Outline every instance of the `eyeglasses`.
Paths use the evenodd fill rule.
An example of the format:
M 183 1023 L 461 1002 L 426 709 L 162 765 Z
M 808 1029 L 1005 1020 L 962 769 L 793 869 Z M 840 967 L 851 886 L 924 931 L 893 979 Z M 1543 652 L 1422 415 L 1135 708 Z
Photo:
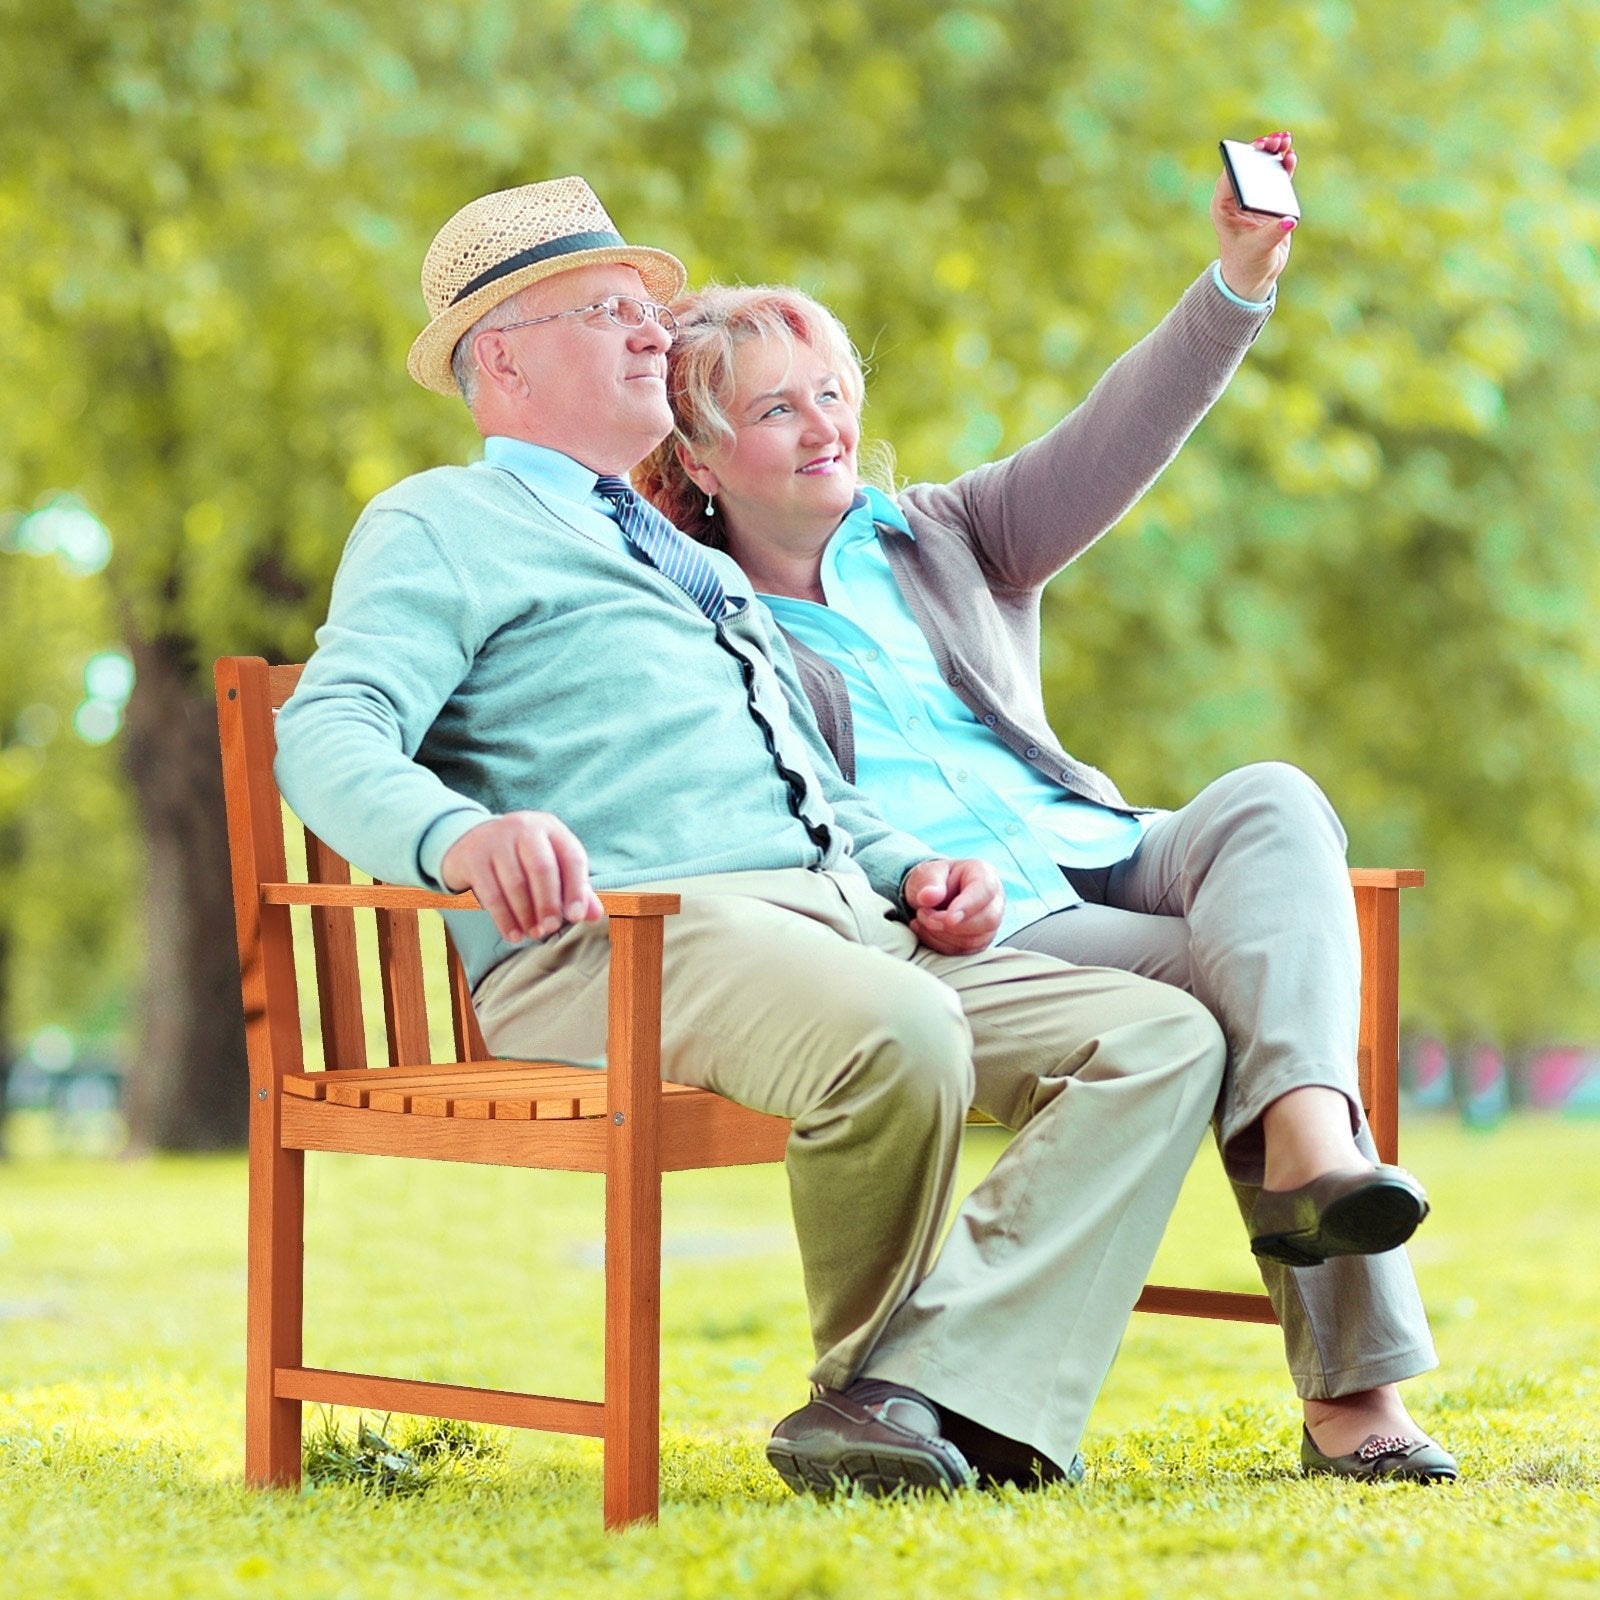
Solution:
M 614 324 L 629 329 L 637 329 L 644 326 L 647 320 L 653 320 L 670 338 L 676 331 L 676 319 L 668 308 L 660 304 L 624 295 L 613 295 L 600 302 L 569 310 L 505 324 L 499 331 L 508 331 L 564 318 L 603 312 Z

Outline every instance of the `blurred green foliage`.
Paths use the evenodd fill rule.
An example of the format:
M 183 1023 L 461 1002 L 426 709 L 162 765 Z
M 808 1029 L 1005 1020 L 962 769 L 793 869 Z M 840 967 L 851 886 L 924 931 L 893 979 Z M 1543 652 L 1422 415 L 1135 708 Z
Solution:
M 135 954 L 127 908 L 138 888 L 135 827 L 113 749 L 125 686 L 104 679 L 126 673 L 125 657 L 114 649 L 118 634 L 94 548 L 52 537 L 50 513 L 84 514 L 57 505 L 37 519 L 10 518 L 0 526 L 0 883 L 0 1042 L 8 1030 L 29 1032 L 53 1018 L 68 1018 L 79 1034 L 113 1035 L 122 1025 Z
M 1207 263 L 1216 137 L 1293 128 L 1306 214 L 1275 316 L 1230 391 L 1147 500 L 1047 596 L 1047 699 L 1070 748 L 1110 770 L 1136 799 L 1177 803 L 1230 764 L 1281 756 L 1311 769 L 1344 813 L 1357 863 L 1426 866 L 1430 886 L 1407 903 L 1406 1004 L 1413 1022 L 1518 1041 L 1600 1031 L 1600 700 L 1594 386 L 1600 343 L 1600 12 L 1576 0 L 1397 9 L 1369 0 L 1206 0 L 1099 9 L 1055 0 L 777 0 L 773 3 L 459 0 L 401 9 L 366 0 L 64 0 L 50 7 L 0 0 L 0 346 L 0 507 L 72 489 L 114 532 L 105 579 L 76 586 L 77 618 L 11 600 L 3 659 L 53 671 L 112 617 L 137 663 L 159 649 L 202 698 L 208 661 L 223 650 L 305 655 L 344 536 L 362 501 L 400 475 L 471 452 L 470 419 L 408 383 L 403 355 L 423 316 L 415 276 L 429 237 L 458 204 L 485 190 L 574 171 L 589 178 L 628 236 L 672 248 L 703 279 L 796 280 L 834 304 L 874 362 L 869 427 L 895 444 L 906 477 L 944 476 L 1025 442 L 1073 404 Z M 48 895 L 127 896 L 129 812 L 87 753 L 58 738 L 26 796 L 0 798 L 24 823 L 29 859 L 3 913 L 60 986 L 28 993 L 29 1021 L 92 1004 L 83 970 L 112 971 L 117 940 L 40 912 Z M 7 682 L 0 738 L 13 748 L 22 697 Z M 27 559 L 0 553 L 0 580 L 17 595 Z M 81 785 L 86 817 L 69 821 L 57 801 Z

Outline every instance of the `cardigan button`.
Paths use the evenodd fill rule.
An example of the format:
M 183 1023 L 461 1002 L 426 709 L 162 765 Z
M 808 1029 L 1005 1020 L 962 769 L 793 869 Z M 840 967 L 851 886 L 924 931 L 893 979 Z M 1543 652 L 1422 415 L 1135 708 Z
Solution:
M 991 712 L 983 715 L 982 720 L 986 726 L 993 727 L 997 724 L 998 719 L 996 714 Z
M 1038 757 L 1040 753 L 1039 747 L 1035 745 L 1029 745 L 1025 752 L 1025 757 L 1030 760 Z

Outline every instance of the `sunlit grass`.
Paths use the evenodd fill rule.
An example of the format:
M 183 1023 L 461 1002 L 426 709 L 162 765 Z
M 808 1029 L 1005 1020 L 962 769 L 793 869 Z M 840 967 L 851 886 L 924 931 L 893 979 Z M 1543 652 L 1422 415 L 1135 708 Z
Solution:
M 244 1170 L 238 1158 L 118 1164 L 23 1160 L 0 1172 L 0 1594 L 23 1597 L 513 1595 L 1097 1596 L 1592 1595 L 1600 1583 L 1600 1413 L 1599 1126 L 1527 1121 L 1478 1136 L 1435 1122 L 1406 1129 L 1406 1157 L 1427 1179 L 1437 1207 L 1413 1249 L 1445 1365 L 1408 1388 L 1417 1414 L 1463 1458 L 1464 1479 L 1450 1490 L 1305 1482 L 1295 1474 L 1296 1409 L 1271 1328 L 1136 1318 L 1085 1443 L 1091 1478 L 1080 1491 L 965 1496 L 953 1503 L 821 1504 L 792 1498 L 766 1467 L 760 1448 L 773 1420 L 802 1399 L 808 1342 L 782 1172 L 777 1168 L 681 1175 L 667 1181 L 662 1524 L 613 1538 L 599 1532 L 599 1448 L 587 1440 L 495 1434 L 508 1448 L 398 1497 L 336 1480 L 294 1495 L 255 1495 L 241 1486 Z M 307 1360 L 444 1380 L 599 1394 L 600 1187 L 585 1177 L 335 1158 L 311 1160 Z M 1176 1218 L 1156 1276 L 1223 1287 L 1254 1286 L 1238 1224 L 1207 1150 Z M 998 1134 L 972 1136 L 969 1176 L 994 1157 Z M 390 1442 L 417 1438 L 394 1418 Z

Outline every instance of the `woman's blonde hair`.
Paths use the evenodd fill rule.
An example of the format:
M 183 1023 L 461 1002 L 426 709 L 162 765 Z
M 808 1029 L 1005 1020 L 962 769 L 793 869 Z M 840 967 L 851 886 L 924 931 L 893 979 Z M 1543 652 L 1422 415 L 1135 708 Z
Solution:
M 844 327 L 835 314 L 801 291 L 786 286 L 709 286 L 672 304 L 678 327 L 668 354 L 667 389 L 677 428 L 633 471 L 633 485 L 679 528 L 707 544 L 721 549 L 727 544 L 720 508 L 706 514 L 706 496 L 691 480 L 677 454 L 679 442 L 697 459 L 733 441 L 736 429 L 727 412 L 735 392 L 734 359 L 738 346 L 753 340 L 781 342 L 792 353 L 797 341 L 817 352 L 838 376 L 846 400 L 859 415 L 865 400 L 864 367 Z M 892 462 L 886 447 L 875 446 L 857 454 L 862 477 L 887 491 L 892 489 Z

